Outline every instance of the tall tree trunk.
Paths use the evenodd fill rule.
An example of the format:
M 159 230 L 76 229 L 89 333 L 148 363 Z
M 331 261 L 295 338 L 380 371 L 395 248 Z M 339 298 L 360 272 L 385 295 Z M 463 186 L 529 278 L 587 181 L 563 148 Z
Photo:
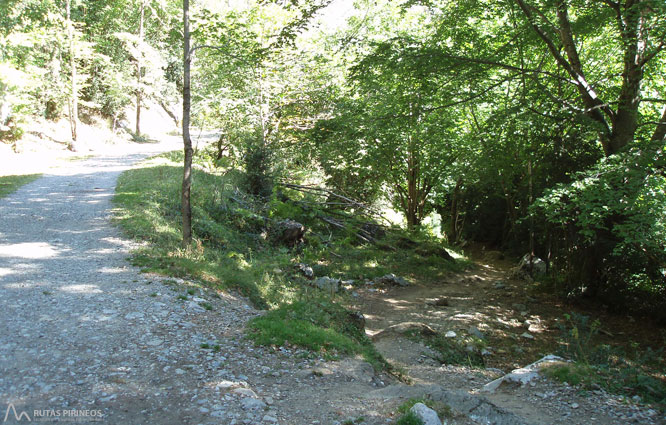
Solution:
M 418 213 L 418 188 L 417 184 L 418 172 L 418 161 L 413 151 L 410 146 L 408 154 L 407 185 L 407 207 L 406 216 L 408 228 L 412 229 L 420 224 Z
M 72 139 L 75 143 L 77 140 L 78 116 L 78 96 L 77 79 L 76 60 L 75 55 L 76 51 L 75 47 L 73 26 L 71 18 L 71 0 L 66 0 L 66 11 L 67 29 L 69 41 L 69 47 L 71 71 L 71 79 L 70 124 Z
M 140 5 L 139 32 L 138 30 L 138 54 L 136 66 L 137 76 L 136 110 L 136 126 L 135 131 L 138 137 L 141 134 L 140 127 L 141 105 L 142 97 L 141 81 L 142 83 L 142 46 L 144 38 L 144 28 L 145 6 L 145 0 L 141 0 Z
M 462 178 L 460 177 L 456 180 L 456 185 L 453 192 L 451 200 L 450 219 L 451 219 L 449 235 L 449 240 L 452 244 L 458 241 L 460 231 L 458 227 L 459 207 L 459 203 L 460 193 L 462 185 Z
M 192 225 L 191 200 L 190 196 L 192 181 L 192 160 L 193 152 L 190 134 L 191 83 L 190 78 L 191 55 L 190 48 L 190 43 L 189 0 L 183 0 L 183 24 L 184 28 L 183 61 L 183 112 L 182 127 L 184 150 L 184 163 L 181 202 L 183 226 L 182 230 L 183 234 L 183 246 L 186 247 L 190 246 L 192 239 Z

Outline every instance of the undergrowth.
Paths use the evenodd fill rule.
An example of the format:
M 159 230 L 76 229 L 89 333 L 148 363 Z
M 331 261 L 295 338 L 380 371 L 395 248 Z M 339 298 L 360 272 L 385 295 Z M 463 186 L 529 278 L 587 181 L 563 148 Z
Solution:
M 632 397 L 638 396 L 642 401 L 657 404 L 662 410 L 666 409 L 666 378 L 663 367 L 665 363 L 664 348 L 665 338 L 657 345 L 661 347 L 655 350 L 649 348 L 639 351 L 636 343 L 628 350 L 598 342 L 601 325 L 599 321 L 584 315 L 572 313 L 564 315 L 564 320 L 560 327 L 562 337 L 559 355 L 560 354 L 574 361 L 569 364 L 559 364 L 545 369 L 546 375 L 554 379 L 574 385 L 579 385 L 586 390 L 602 388 L 612 393 Z
M 238 291 L 259 308 L 272 310 L 249 323 L 248 336 L 259 345 L 297 345 L 330 356 L 360 354 L 378 369 L 390 369 L 361 330 L 353 325 L 344 305 L 345 295 L 327 295 L 312 287 L 295 269 L 296 264 L 302 262 L 311 265 L 316 277 L 325 276 L 356 280 L 356 284 L 391 272 L 407 278 L 434 281 L 450 270 L 458 270 L 466 266 L 465 261 L 446 261 L 441 255 L 448 255 L 438 241 L 406 233 L 397 229 L 389 229 L 377 244 L 364 243 L 355 236 L 355 227 L 363 224 L 355 215 L 342 213 L 335 218 L 347 224 L 343 229 L 328 226 L 320 217 L 326 213 L 311 205 L 316 203 L 302 194 L 289 192 L 275 193 L 268 199 L 254 197 L 242 191 L 243 174 L 235 169 L 222 172 L 205 172 L 203 167 L 195 167 L 193 174 L 192 202 L 194 244 L 186 249 L 181 248 L 180 192 L 182 175 L 182 152 L 171 152 L 148 160 L 140 167 L 123 173 L 119 179 L 115 198 L 115 218 L 128 235 L 145 243 L 133 253 L 132 262 L 144 270 L 171 276 L 195 279 L 213 289 Z M 291 218 L 304 224 L 309 229 L 302 244 L 292 249 L 271 243 L 268 230 L 272 223 Z

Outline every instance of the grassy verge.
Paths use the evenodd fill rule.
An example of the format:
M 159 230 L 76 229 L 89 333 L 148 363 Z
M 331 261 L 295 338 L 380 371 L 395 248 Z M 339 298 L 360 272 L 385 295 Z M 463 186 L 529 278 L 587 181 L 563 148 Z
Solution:
M 311 264 L 316 276 L 326 276 L 357 280 L 363 286 L 361 279 L 370 279 L 391 272 L 413 279 L 431 280 L 461 266 L 459 262 L 443 261 L 441 247 L 431 240 L 416 241 L 404 249 L 399 246 L 406 237 L 396 230 L 382 239 L 382 244 L 360 244 L 351 231 L 329 228 L 311 211 L 280 201 L 259 202 L 240 191 L 242 174 L 233 170 L 217 174 L 194 169 L 192 196 L 194 245 L 186 250 L 181 247 L 180 191 L 182 175 L 182 153 L 176 152 L 161 155 L 144 162 L 142 167 L 125 172 L 120 176 L 114 199 L 116 220 L 130 237 L 146 242 L 133 255 L 133 262 L 145 270 L 167 275 L 194 279 L 212 288 L 223 290 L 233 289 L 248 297 L 255 306 L 270 310 L 267 314 L 252 321 L 248 326 L 248 337 L 258 345 L 296 345 L 333 357 L 340 355 L 361 355 L 378 369 L 390 370 L 390 366 L 382 359 L 345 306 L 346 294 L 327 294 L 311 286 L 294 266 L 301 262 Z M 302 246 L 291 249 L 271 244 L 267 229 L 273 223 L 287 218 L 299 221 L 309 229 Z
M 0 176 L 0 199 L 16 191 L 18 188 L 35 180 L 41 176 L 41 174 L 30 174 L 26 175 L 20 175 Z

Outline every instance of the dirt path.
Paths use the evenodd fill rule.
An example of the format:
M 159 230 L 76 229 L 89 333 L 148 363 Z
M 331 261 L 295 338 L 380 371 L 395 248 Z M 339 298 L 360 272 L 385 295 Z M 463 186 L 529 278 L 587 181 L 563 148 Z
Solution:
M 599 390 L 583 395 L 577 389 L 542 378 L 523 388 L 504 385 L 494 393 L 484 393 L 480 391 L 484 385 L 516 368 L 523 367 L 554 351 L 560 334 L 556 321 L 566 310 L 552 298 L 527 293 L 525 282 L 509 279 L 512 264 L 499 258 L 500 254 L 491 252 L 477 258 L 475 267 L 465 273 L 453 274 L 435 284 L 361 291 L 356 307 L 365 314 L 368 333 L 376 336 L 375 345 L 388 360 L 403 368 L 421 390 L 422 395 L 428 396 L 432 384 L 462 390 L 470 394 L 482 396 L 501 409 L 516 414 L 513 420 L 536 424 L 585 424 L 666 423 L 665 419 L 653 410 L 633 405 Z M 394 332 L 378 334 L 383 330 L 407 322 L 423 323 L 443 335 L 451 331 L 459 338 L 474 335 L 481 336 L 485 344 L 484 358 L 486 369 L 441 364 L 441 355 L 418 340 Z M 466 421 L 460 417 L 453 420 Z

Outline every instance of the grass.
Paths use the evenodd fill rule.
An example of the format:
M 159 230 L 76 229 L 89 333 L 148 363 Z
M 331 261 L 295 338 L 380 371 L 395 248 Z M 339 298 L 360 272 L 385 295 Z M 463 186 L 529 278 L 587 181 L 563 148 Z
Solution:
M 257 344 L 279 346 L 288 344 L 303 347 L 332 358 L 342 355 L 361 355 L 378 369 L 394 371 L 375 349 L 363 331 L 357 328 L 344 306 L 345 296 L 335 294 L 324 294 L 310 286 L 294 269 L 294 263 L 303 262 L 312 265 L 316 275 L 358 280 L 392 273 L 414 280 L 435 281 L 451 270 L 458 270 L 466 266 L 465 262 L 447 261 L 442 258 L 442 246 L 434 240 L 421 238 L 401 248 L 404 239 L 416 237 L 397 230 L 392 231 L 378 244 L 360 244 L 352 229 L 331 229 L 311 210 L 300 208 L 295 194 L 288 194 L 297 202 L 289 203 L 280 201 L 260 202 L 239 191 L 242 176 L 238 171 L 228 170 L 224 173 L 209 173 L 198 167 L 193 170 L 192 208 L 194 243 L 185 249 L 181 247 L 180 193 L 182 176 L 182 152 L 171 152 L 145 161 L 140 168 L 127 171 L 120 176 L 114 199 L 115 219 L 130 237 L 145 242 L 132 256 L 132 263 L 144 270 L 172 277 L 186 278 L 213 289 L 238 291 L 259 308 L 270 310 L 267 314 L 251 321 L 247 327 L 248 337 Z M 309 229 L 304 246 L 292 249 L 273 245 L 265 236 L 269 223 L 287 218 L 302 222 Z M 195 289 L 189 288 L 186 294 L 195 295 Z M 205 309 L 213 309 L 211 304 L 201 304 Z M 178 299 L 187 300 L 188 295 L 179 295 Z
M 411 412 L 407 412 L 407 413 L 399 417 L 397 421 L 394 423 L 397 425 L 422 425 L 424 424 L 422 420 L 415 414 Z
M 378 370 L 392 370 L 391 366 L 382 358 L 362 329 L 358 327 L 349 311 L 340 305 L 322 296 L 296 301 L 281 306 L 260 317 L 253 319 L 248 325 L 248 337 L 257 345 L 278 346 L 293 345 L 306 348 L 312 351 L 322 353 L 327 359 L 333 359 L 341 355 L 350 355 L 359 354 Z
M 31 182 L 41 177 L 41 174 L 29 174 L 25 175 L 18 175 L 0 176 L 0 199 L 16 191 L 22 186 Z
M 417 403 L 421 403 L 432 409 L 437 413 L 440 418 L 453 418 L 453 413 L 451 407 L 444 403 L 440 402 L 436 402 L 428 398 L 411 398 L 403 403 L 398 407 L 397 412 L 404 415 L 409 413 L 410 409 Z

